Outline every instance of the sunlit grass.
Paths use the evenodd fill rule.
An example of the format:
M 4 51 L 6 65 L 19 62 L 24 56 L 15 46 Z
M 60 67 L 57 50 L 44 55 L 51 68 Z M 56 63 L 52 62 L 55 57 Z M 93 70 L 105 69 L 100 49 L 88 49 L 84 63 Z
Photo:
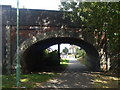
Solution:
M 57 73 L 54 73 L 50 72 L 52 73 L 46 72 L 48 73 L 42 72 L 44 73 L 35 74 L 31 74 L 21 75 L 21 79 L 20 80 L 21 84 L 20 87 L 25 88 L 32 88 L 41 87 L 39 86 L 43 84 L 42 83 L 47 81 L 51 79 L 57 75 Z M 14 75 L 3 75 L 2 77 L 3 83 L 2 88 L 16 88 L 16 76 Z M 63 59 L 62 61 L 61 59 L 60 66 L 61 67 L 65 69 L 67 67 L 69 60 Z
M 42 83 L 47 81 L 48 80 L 52 78 L 56 75 L 58 75 L 56 73 L 52 73 L 50 74 L 35 74 L 21 75 L 21 79 L 20 80 L 21 84 L 20 87 L 28 88 L 32 88 L 39 87 Z M 15 88 L 16 86 L 16 76 L 14 75 L 3 75 L 2 77 L 3 83 L 2 88 Z
M 49 72 L 46 73 L 42 72 L 44 73 L 32 74 L 21 75 L 20 83 L 20 87 L 25 88 L 32 88 L 41 87 L 39 86 L 43 84 L 42 83 L 47 81 L 51 79 L 57 75 L 57 73 L 51 73 L 53 72 L 49 73 Z M 2 75 L 2 82 L 3 80 L 2 84 L 3 82 L 2 88 L 16 88 L 16 76 L 14 75 Z M 61 59 L 60 66 L 60 67 L 65 69 L 67 67 L 69 60 L 63 59 L 62 61 Z
M 68 66 L 69 60 L 65 59 L 61 59 L 60 63 L 61 67 L 66 68 Z
M 26 78 L 27 79 L 21 79 L 20 81 L 24 83 L 24 82 L 28 82 L 30 80 Z
M 69 60 L 65 59 L 61 59 L 60 65 L 61 64 L 68 64 L 69 62 Z
M 0 75 L 0 90 L 2 87 L 2 75 Z

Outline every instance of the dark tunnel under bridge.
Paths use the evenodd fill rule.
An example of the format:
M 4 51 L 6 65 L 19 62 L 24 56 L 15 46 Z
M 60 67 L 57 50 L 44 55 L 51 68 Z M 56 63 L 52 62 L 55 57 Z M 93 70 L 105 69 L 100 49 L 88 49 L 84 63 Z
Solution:
M 32 59 L 32 58 L 30 59 L 29 57 L 32 55 L 35 56 L 33 55 L 38 56 L 40 54 L 40 50 L 41 51 L 48 48 L 49 47 L 56 44 L 67 43 L 76 45 L 80 47 L 82 48 L 80 49 L 84 49 L 88 57 L 88 62 L 90 63 L 91 67 L 90 67 L 92 71 L 99 71 L 100 67 L 100 63 L 99 56 L 98 52 L 94 46 L 89 43 L 77 38 L 63 37 L 57 37 L 53 38 L 49 38 L 44 40 L 39 41 L 31 46 L 27 49 L 25 51 L 22 56 L 21 60 L 22 64 L 21 65 L 23 69 L 22 70 L 23 73 L 25 73 L 29 71 L 30 71 L 29 68 L 26 67 L 31 67 L 32 65 L 33 69 L 35 65 L 36 66 L 35 62 L 37 61 Z M 27 60 L 29 58 L 29 63 Z M 39 64 L 41 63 L 36 63 Z

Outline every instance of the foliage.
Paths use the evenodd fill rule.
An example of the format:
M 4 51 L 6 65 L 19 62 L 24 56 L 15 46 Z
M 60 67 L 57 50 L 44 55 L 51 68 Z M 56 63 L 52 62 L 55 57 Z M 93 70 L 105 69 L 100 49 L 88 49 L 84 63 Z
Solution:
M 105 3 L 101 2 L 81 2 L 83 3 L 75 2 L 70 2 L 66 1 L 68 2 L 62 2 L 61 5 L 61 10 L 65 11 L 69 11 L 69 10 L 72 12 L 64 14 L 68 17 L 70 17 L 72 21 L 76 22 L 77 20 L 81 21 L 82 25 L 83 28 L 85 28 L 83 27 L 87 28 L 82 30 L 90 31 L 89 30 L 92 32 L 100 32 L 102 31 L 106 32 L 108 42 L 111 49 L 112 50 L 114 50 L 118 48 L 118 43 L 119 39 L 118 36 L 120 36 L 120 26 L 118 25 L 119 21 L 118 15 L 119 17 L 120 13 L 119 8 L 119 3 L 117 2 L 103 2 Z M 99 34 L 101 33 L 97 33 Z
M 57 74 L 54 73 L 50 73 L 52 74 L 33 74 L 21 75 L 21 81 L 20 79 L 21 83 L 20 87 L 27 88 L 33 88 L 38 87 L 42 84 L 41 83 L 46 81 L 52 78 Z M 16 86 L 16 76 L 14 75 L 3 75 L 2 78 L 3 83 L 2 84 L 2 88 L 15 88 Z
M 63 50 L 63 53 L 67 54 L 68 52 L 68 48 L 66 46 Z
M 31 73 L 40 72 L 47 71 L 51 71 L 53 67 L 54 69 L 55 66 L 59 66 L 60 65 L 60 61 L 58 56 L 58 52 L 56 50 L 51 52 L 50 52 L 47 50 L 43 50 L 39 51 L 34 55 L 33 55 L 31 59 L 30 56 L 28 58 L 25 63 L 27 63 L 25 68 L 22 68 L 24 74 L 25 73 Z M 30 60 L 34 60 L 34 62 L 30 62 Z
M 90 64 L 88 62 L 86 52 L 82 49 L 76 48 L 75 58 L 77 58 L 80 62 L 81 63 L 87 66 L 88 67 L 90 67 Z
M 64 70 L 68 65 L 69 60 L 64 59 L 60 59 L 60 61 L 57 59 L 59 59 L 58 56 L 58 51 L 56 50 L 54 51 L 53 51 L 49 53 L 47 51 L 47 55 L 45 56 L 47 56 L 45 60 L 47 64 L 47 68 L 48 66 L 50 70 L 51 69 L 53 71 L 59 70 L 56 72 L 60 71 L 60 72 Z M 46 66 L 45 65 L 45 67 L 46 67 Z
M 0 75 L 0 88 L 2 88 L 2 75 Z
M 83 57 L 83 59 L 86 55 L 86 52 L 82 49 L 76 48 L 76 49 L 75 57 L 78 58 Z
M 50 66 L 55 66 L 59 65 L 58 55 L 58 51 L 57 50 L 50 52 L 49 51 L 45 49 L 45 50 L 42 51 L 41 57 L 40 60 L 42 64 L 43 62 L 43 66 L 47 66 L 45 65 Z M 42 66 L 42 65 L 41 64 L 41 66 Z
M 66 68 L 68 66 L 69 60 L 65 59 L 61 59 L 60 62 L 61 67 Z
M 120 15 L 119 6 L 120 2 L 80 2 L 78 1 L 74 2 L 70 2 L 69 0 L 65 2 L 62 2 L 60 8 L 60 9 L 64 11 L 66 11 L 64 17 L 68 17 L 70 18 L 72 22 L 81 22 L 81 27 L 84 32 L 88 32 L 93 34 L 95 38 L 96 44 L 98 44 L 98 48 L 99 47 L 103 48 L 105 52 L 108 52 L 108 55 L 117 56 L 118 58 L 118 54 L 120 54 L 120 36 L 120 27 L 119 23 L 120 23 L 119 17 Z
M 56 50 L 48 54 L 47 60 L 50 60 L 48 62 L 50 63 L 47 63 L 51 66 L 56 66 L 60 64 L 59 60 L 58 59 L 58 51 Z
M 60 60 L 59 55 L 58 57 L 58 52 L 59 51 L 55 50 L 51 52 L 50 52 L 46 49 L 42 51 L 40 51 L 39 56 L 34 62 L 34 63 L 31 64 L 31 61 L 30 64 L 28 66 L 27 70 L 29 71 L 26 73 L 30 73 L 45 72 L 60 72 L 64 70 L 67 65 L 68 64 L 64 62 L 68 62 L 65 60 Z M 61 62 L 63 62 L 66 64 L 61 64 Z M 24 68 L 23 69 L 24 71 Z

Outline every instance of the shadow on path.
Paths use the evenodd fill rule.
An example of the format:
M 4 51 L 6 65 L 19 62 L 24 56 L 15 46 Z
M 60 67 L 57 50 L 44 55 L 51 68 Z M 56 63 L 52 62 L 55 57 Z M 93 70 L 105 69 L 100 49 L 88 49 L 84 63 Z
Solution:
M 76 59 L 72 60 L 74 59 L 70 59 L 69 62 L 69 64 L 65 71 L 58 76 L 54 78 L 43 84 L 44 85 L 40 87 L 43 88 L 92 88 L 92 78 L 90 72 L 90 71 L 86 66 L 82 64 L 78 61 Z

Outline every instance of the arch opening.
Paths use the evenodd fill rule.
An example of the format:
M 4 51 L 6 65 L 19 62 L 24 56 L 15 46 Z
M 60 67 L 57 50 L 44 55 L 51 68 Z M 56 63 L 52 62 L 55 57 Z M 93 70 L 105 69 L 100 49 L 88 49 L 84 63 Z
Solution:
M 80 47 L 82 48 L 80 49 L 84 49 L 88 57 L 88 61 L 90 64 L 90 66 L 91 70 L 95 71 L 99 71 L 100 67 L 100 64 L 99 55 L 95 47 L 89 43 L 77 38 L 63 37 L 57 37 L 53 38 L 50 38 L 42 40 L 34 44 L 27 49 L 26 50 L 22 55 L 21 60 L 22 72 L 25 73 L 31 72 L 32 68 L 34 72 L 35 67 L 34 69 L 35 66 L 40 66 L 40 60 L 38 60 L 38 58 L 40 59 L 39 57 L 40 55 L 44 56 L 44 53 L 42 51 L 46 49 L 51 46 L 56 44 L 67 43 L 79 46 Z

